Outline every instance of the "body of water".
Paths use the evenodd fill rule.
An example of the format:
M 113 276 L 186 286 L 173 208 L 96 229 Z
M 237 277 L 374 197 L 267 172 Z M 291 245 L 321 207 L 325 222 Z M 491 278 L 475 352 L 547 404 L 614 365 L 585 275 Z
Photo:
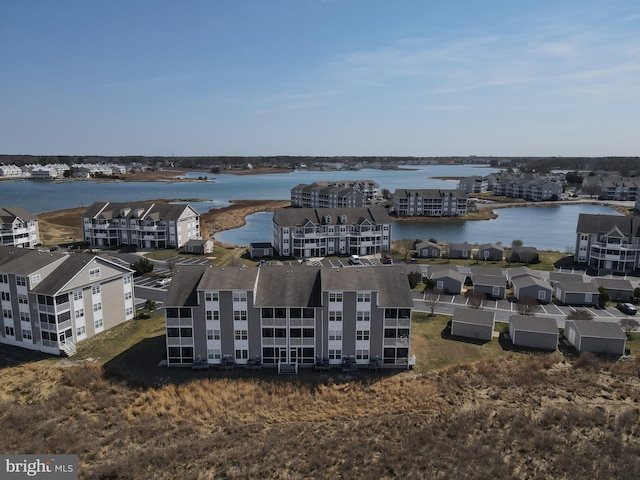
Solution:
M 426 240 L 432 237 L 439 242 L 500 243 L 508 247 L 514 239 L 522 240 L 525 245 L 544 250 L 564 251 L 575 248 L 577 219 L 580 213 L 603 214 L 619 214 L 613 208 L 599 205 L 577 204 L 552 206 L 507 208 L 497 209 L 498 218 L 484 221 L 472 221 L 416 222 L 398 221 L 393 224 L 392 239 L 417 239 Z M 260 212 L 246 217 L 247 224 L 241 228 L 217 233 L 214 238 L 225 243 L 237 245 L 247 245 L 252 242 L 272 241 L 272 212 Z
M 417 165 L 395 170 L 366 169 L 355 171 L 298 171 L 281 174 L 246 175 L 189 173 L 185 177 L 194 178 L 207 176 L 209 181 L 179 182 L 150 182 L 66 181 L 54 182 L 0 181 L 0 206 L 20 205 L 33 214 L 76 207 L 87 207 L 97 201 L 127 202 L 160 199 L 186 200 L 201 213 L 228 205 L 230 200 L 249 199 L 290 199 L 290 189 L 299 184 L 324 180 L 371 179 L 392 192 L 400 188 L 456 188 L 458 181 L 438 179 L 434 177 L 463 177 L 473 175 L 487 175 L 498 170 L 486 166 L 464 165 L 460 166 L 448 165 L 423 166 Z M 587 205 L 563 205 L 550 207 L 499 209 L 497 219 L 488 221 L 424 222 L 395 222 L 393 238 L 427 239 L 432 238 L 445 242 L 458 242 L 467 241 L 471 243 L 500 242 L 508 246 L 514 238 L 542 249 L 565 250 L 575 243 L 575 229 L 579 213 L 615 214 L 610 207 Z M 272 241 L 272 213 L 261 212 L 247 217 L 247 225 L 242 228 L 217 234 L 216 239 L 230 244 L 243 245 L 258 241 Z
M 436 179 L 431 177 L 461 177 L 473 175 L 487 175 L 498 170 L 485 166 L 463 165 L 459 166 L 438 165 L 434 166 L 409 166 L 396 170 L 386 170 L 366 169 L 354 171 L 297 171 L 281 174 L 240 175 L 226 174 L 215 175 L 196 172 L 186 174 L 188 178 L 208 177 L 210 181 L 178 182 L 154 182 L 62 181 L 58 182 L 0 181 L 0 206 L 19 205 L 34 214 L 50 211 L 90 205 L 97 201 L 129 202 L 164 198 L 184 200 L 199 199 L 190 203 L 201 213 L 228 205 L 230 200 L 284 200 L 290 199 L 290 190 L 298 184 L 326 180 L 348 180 L 371 179 L 392 192 L 399 188 L 457 188 L 457 181 Z

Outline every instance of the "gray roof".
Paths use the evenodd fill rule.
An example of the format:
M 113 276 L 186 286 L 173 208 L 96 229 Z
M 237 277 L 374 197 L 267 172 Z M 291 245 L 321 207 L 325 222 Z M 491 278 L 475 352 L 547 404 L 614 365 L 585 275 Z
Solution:
M 552 318 L 527 315 L 512 315 L 509 320 L 509 323 L 513 325 L 516 330 L 522 331 L 542 333 L 550 333 L 559 335 L 559 330 L 556 321 Z
M 589 282 L 575 281 L 561 281 L 557 282 L 557 286 L 567 293 L 584 293 L 599 294 L 598 290 L 594 284 Z
M 478 248 L 480 249 L 478 250 L 495 249 L 500 251 L 504 251 L 504 247 L 500 245 L 498 245 L 494 243 L 487 243 L 483 244 L 480 244 Z
M 453 321 L 463 323 L 487 326 L 494 326 L 495 312 L 484 310 L 461 308 L 454 308 Z
M 11 206 L 9 207 L 0 207 L 0 224 L 10 224 L 14 222 L 17 218 L 23 221 L 28 221 L 37 220 L 36 216 L 30 213 L 23 208 L 19 206 Z
M 326 216 L 331 217 L 329 225 L 342 225 L 361 224 L 367 221 L 373 224 L 391 224 L 392 220 L 384 207 L 355 207 L 353 208 L 288 208 L 278 209 L 274 211 L 273 222 L 280 227 L 294 226 L 303 225 L 309 221 L 315 225 L 320 225 L 325 224 Z M 342 215 L 346 215 L 346 222 L 341 221 Z
M 164 301 L 164 306 L 193 306 L 197 305 L 197 296 L 196 289 L 204 273 L 209 267 L 202 265 L 177 265 L 172 272 L 172 280 L 169 286 L 167 294 Z
M 632 292 L 634 289 L 633 285 L 630 280 L 619 278 L 597 277 L 592 279 L 592 283 L 597 287 L 603 287 L 609 290 L 614 290 L 627 291 Z
M 104 264 L 109 263 L 110 267 L 120 271 L 119 274 L 108 277 L 101 271 L 100 283 L 113 278 L 115 278 L 126 273 L 133 273 L 130 269 L 111 262 L 103 258 L 94 255 L 82 253 L 63 254 L 64 260 L 56 269 L 33 288 L 34 293 L 49 295 L 56 295 L 63 291 L 65 286 L 84 268 L 89 264 L 94 262 L 100 264 Z
M 579 215 L 576 231 L 578 233 L 597 234 L 606 233 L 617 227 L 625 236 L 639 236 L 640 224 L 640 217 L 636 216 L 612 215 L 588 214 L 582 214 Z
M 549 273 L 549 279 L 551 282 L 566 281 L 577 281 L 581 282 L 584 281 L 584 275 L 580 274 L 557 272 L 553 271 Z
M 482 275 L 474 275 L 473 282 L 474 285 L 482 285 L 496 287 L 501 287 L 506 288 L 506 279 L 504 276 Z
M 2 246 L 0 249 L 0 271 L 7 274 L 24 275 L 28 275 L 41 269 L 46 266 L 59 261 L 65 256 L 65 254 L 48 252 L 44 251 L 13 247 L 8 247 Z
M 256 296 L 254 304 L 258 306 L 279 306 L 288 307 L 299 306 L 314 307 L 321 306 L 321 298 L 320 275 L 318 268 L 307 268 L 298 265 L 290 266 L 277 266 L 264 266 L 259 268 L 258 282 Z
M 455 193 L 456 197 L 461 198 L 468 198 L 465 192 L 461 190 L 455 189 L 396 189 L 392 196 L 395 198 L 410 198 L 412 193 L 414 197 L 418 195 L 424 198 L 443 198 L 446 194 L 451 193 Z
M 449 269 L 436 271 L 432 273 L 430 278 L 435 280 L 445 278 L 450 278 L 454 280 L 458 281 L 463 284 L 468 276 L 459 272 L 455 269 Z
M 183 212 L 188 208 L 199 214 L 194 208 L 187 204 L 183 204 L 159 202 L 96 202 L 86 209 L 82 217 L 87 218 L 103 217 L 108 219 L 119 218 L 123 219 L 136 218 L 151 218 L 156 221 L 161 220 L 174 221 L 179 219 Z M 135 211 L 142 208 L 144 214 L 140 217 L 135 217 Z
M 416 249 L 421 249 L 426 247 L 430 247 L 434 248 L 441 249 L 441 246 L 436 243 L 428 241 L 424 241 L 417 244 L 416 245 Z
M 505 277 L 504 273 L 502 268 L 498 267 L 491 267 L 476 265 L 470 267 L 472 275 L 491 276 L 500 276 Z
M 408 276 L 410 269 L 404 266 L 386 266 L 346 267 L 335 269 L 321 268 L 322 291 L 379 291 L 378 302 L 378 307 L 413 308 L 413 300 L 409 284 Z
M 255 267 L 246 267 L 221 267 L 217 268 L 211 267 L 206 269 L 198 286 L 198 290 L 243 290 L 245 291 L 254 290 L 257 280 L 258 274 L 260 269 Z
M 537 286 L 544 289 L 548 291 L 553 291 L 553 287 L 539 278 L 527 275 L 521 275 L 511 279 L 512 284 L 519 288 L 524 288 L 533 286 Z
M 575 325 L 576 329 L 582 337 L 606 338 L 609 339 L 626 339 L 627 338 L 623 330 L 617 323 L 592 321 L 588 320 L 566 320 L 565 326 L 571 322 Z
M 209 242 L 213 241 L 212 240 L 198 239 L 189 239 L 185 244 L 185 246 L 203 246 Z
M 448 246 L 448 250 L 451 251 L 453 250 L 458 251 L 458 250 L 463 251 L 471 251 L 472 247 L 474 246 L 470 244 L 465 242 L 463 243 L 449 243 Z
M 507 276 L 510 278 L 515 278 L 519 276 L 525 275 L 532 276 L 538 278 L 542 278 L 539 272 L 528 267 L 523 266 L 519 267 L 507 269 Z

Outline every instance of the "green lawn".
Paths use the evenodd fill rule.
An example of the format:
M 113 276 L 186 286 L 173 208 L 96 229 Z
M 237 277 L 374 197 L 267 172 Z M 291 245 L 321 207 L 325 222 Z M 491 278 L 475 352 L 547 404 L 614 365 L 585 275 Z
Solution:
M 475 343 L 467 340 L 450 338 L 448 332 L 443 334 L 451 317 L 446 315 L 435 315 L 431 317 L 424 313 L 417 312 L 413 314 L 412 325 L 411 350 L 416 356 L 417 363 L 414 372 L 423 373 L 444 367 L 461 363 L 479 360 L 485 358 L 511 355 L 514 353 L 504 351 L 495 336 L 490 342 L 482 343 Z M 504 323 L 496 323 L 496 332 L 507 332 L 508 324 Z

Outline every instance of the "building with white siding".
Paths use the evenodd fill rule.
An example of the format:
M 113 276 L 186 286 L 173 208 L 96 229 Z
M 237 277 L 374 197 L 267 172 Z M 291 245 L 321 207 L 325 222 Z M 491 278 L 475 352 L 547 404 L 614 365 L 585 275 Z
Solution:
M 33 248 L 40 243 L 40 238 L 37 217 L 18 206 L 13 206 L 9 207 L 0 207 L 0 245 L 9 246 Z

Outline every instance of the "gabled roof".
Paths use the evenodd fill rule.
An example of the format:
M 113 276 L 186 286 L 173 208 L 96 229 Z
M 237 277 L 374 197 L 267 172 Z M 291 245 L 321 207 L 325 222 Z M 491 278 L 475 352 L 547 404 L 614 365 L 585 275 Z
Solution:
M 495 249 L 500 251 L 504 251 L 504 246 L 493 243 L 486 243 L 484 244 L 480 244 L 478 248 L 480 249 L 478 250 Z
M 506 278 L 503 276 L 476 275 L 475 275 L 474 274 L 473 282 L 474 286 L 478 286 L 482 285 L 484 286 L 499 287 L 506 288 Z
M 553 271 L 549 273 L 549 278 L 550 282 L 573 281 L 580 282 L 584 281 L 584 276 L 581 274 L 569 273 L 557 272 Z
M 355 224 L 360 224 L 366 221 L 377 224 L 390 224 L 392 221 L 384 207 L 354 207 L 352 208 L 285 208 L 275 210 L 273 217 L 273 222 L 280 227 L 290 227 L 303 225 L 307 220 L 316 225 L 320 225 L 326 216 L 330 217 L 330 225 Z M 346 222 L 342 222 L 342 216 L 346 216 Z
M 197 216 L 198 212 L 194 208 L 187 204 L 156 202 L 94 202 L 83 214 L 83 218 L 102 218 L 109 219 L 118 218 L 125 219 L 136 218 L 141 219 L 150 218 L 157 222 L 159 220 L 174 221 L 178 220 L 187 209 L 192 210 Z M 140 216 L 136 215 L 139 211 L 143 211 Z
M 588 320 L 565 320 L 565 331 L 567 324 L 572 323 L 575 325 L 577 331 L 580 333 L 581 337 L 588 337 L 608 339 L 627 339 L 626 335 L 622 329 L 617 323 L 605 322 L 600 322 Z
M 578 220 L 576 231 L 577 233 L 594 234 L 601 234 L 609 232 L 615 227 L 626 236 L 639 236 L 640 222 L 640 217 L 636 216 L 612 215 L 588 214 L 580 214 Z
M 457 281 L 461 283 L 464 283 L 467 276 L 465 274 L 461 273 L 454 269 L 449 269 L 445 270 L 437 271 L 431 274 L 431 279 L 436 280 L 445 278 L 449 278 Z
M 528 276 L 535 277 L 541 279 L 541 275 L 539 272 L 528 267 L 522 266 L 524 267 L 519 267 L 507 269 L 507 276 L 511 279 L 518 278 L 516 277 L 526 275 Z
M 504 280 L 505 276 L 502 268 L 498 267 L 491 267 L 479 265 L 475 265 L 470 267 L 472 275 L 474 276 L 478 275 L 483 276 L 501 276 Z
M 67 255 L 60 253 L 45 252 L 44 251 L 21 248 L 0 246 L 0 271 L 7 274 L 24 275 L 28 275 L 37 271 L 44 267 L 62 260 Z
M 215 268 L 211 267 L 206 269 L 198 286 L 198 290 L 243 290 L 245 291 L 254 290 L 256 283 L 258 274 L 260 269 L 253 267 L 246 267 L 225 267 Z
M 525 288 L 533 286 L 537 286 L 544 289 L 548 291 L 553 291 L 553 289 L 550 285 L 539 278 L 527 275 L 522 275 L 511 279 L 513 285 L 518 288 Z
M 256 306 L 272 307 L 277 306 L 289 307 L 296 306 L 316 307 L 321 305 L 320 273 L 318 268 L 306 268 L 302 266 L 277 266 L 265 266 L 255 269 L 259 271 L 257 282 L 256 298 L 254 302 Z
M 627 291 L 632 292 L 634 289 L 633 285 L 630 280 L 619 278 L 597 277 L 592 279 L 592 283 L 597 287 L 603 287 L 609 290 L 614 290 Z
M 512 315 L 509 319 L 509 323 L 514 326 L 515 330 L 540 333 L 549 333 L 559 335 L 559 330 L 556 321 L 552 318 L 527 315 Z
M 164 307 L 179 306 L 193 306 L 197 305 L 197 288 L 204 273 L 209 267 L 202 265 L 177 265 L 172 273 L 172 279 L 166 296 L 164 302 Z
M 459 251 L 457 250 L 466 251 L 471 251 L 472 247 L 474 246 L 468 243 L 464 242 L 462 243 L 449 243 L 448 245 L 448 249 L 450 250 Z
M 441 246 L 436 243 L 428 241 L 424 241 L 417 244 L 416 245 L 416 249 L 420 249 L 428 247 L 433 248 L 441 249 Z
M 598 291 L 594 284 L 589 282 L 573 281 L 560 281 L 555 284 L 566 293 L 581 293 L 592 294 L 596 295 L 600 293 Z
M 453 321 L 468 324 L 488 326 L 494 326 L 495 312 L 487 310 L 481 310 L 462 308 L 454 308 Z
M 36 216 L 30 213 L 23 208 L 19 206 L 12 206 L 8 207 L 0 207 L 0 224 L 11 224 L 17 219 L 24 221 L 30 221 L 37 220 Z

